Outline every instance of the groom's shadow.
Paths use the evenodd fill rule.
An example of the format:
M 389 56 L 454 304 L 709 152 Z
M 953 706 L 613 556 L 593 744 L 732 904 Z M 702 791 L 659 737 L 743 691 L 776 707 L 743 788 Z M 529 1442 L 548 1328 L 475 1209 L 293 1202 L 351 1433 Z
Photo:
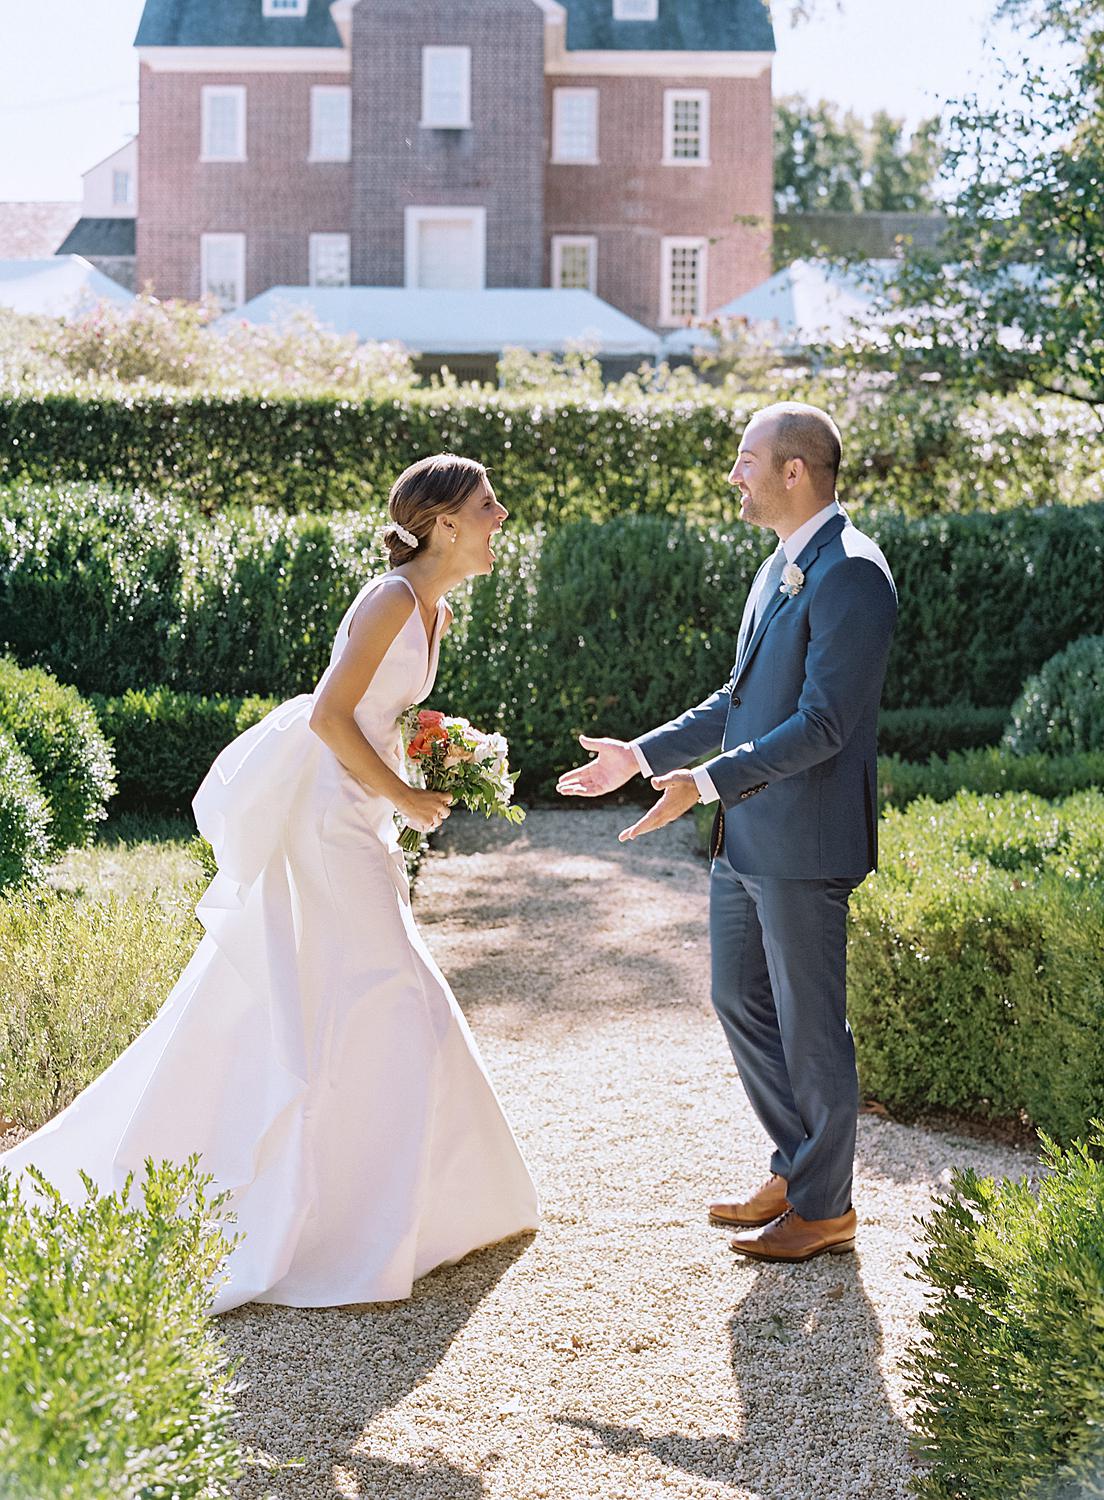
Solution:
M 431 1373 L 480 1304 L 533 1241 L 531 1233 L 472 1254 L 458 1265 L 441 1268 L 420 1279 L 408 1301 L 301 1310 L 253 1302 L 218 1319 L 217 1326 L 243 1387 L 234 1398 L 240 1417 L 236 1435 L 244 1446 L 282 1462 L 303 1460 L 279 1472 L 251 1464 L 232 1492 L 240 1500 L 313 1494 L 387 1495 L 390 1500 L 423 1500 L 428 1493 L 447 1493 L 451 1500 L 478 1500 L 486 1492 L 480 1476 L 448 1463 L 429 1442 L 406 1463 L 354 1450 L 371 1419 L 401 1401 Z
M 611 1453 L 647 1452 L 668 1467 L 769 1500 L 798 1500 L 856 1494 L 867 1500 L 905 1500 L 905 1481 L 891 1477 L 911 1473 L 907 1429 L 894 1410 L 881 1377 L 882 1334 L 878 1317 L 866 1294 L 857 1257 L 848 1254 L 796 1266 L 765 1264 L 753 1268 L 754 1283 L 729 1318 L 729 1343 L 733 1381 L 731 1419 L 726 1431 L 696 1436 L 676 1431 L 649 1436 L 639 1428 L 580 1418 L 560 1418 L 565 1424 L 594 1433 Z

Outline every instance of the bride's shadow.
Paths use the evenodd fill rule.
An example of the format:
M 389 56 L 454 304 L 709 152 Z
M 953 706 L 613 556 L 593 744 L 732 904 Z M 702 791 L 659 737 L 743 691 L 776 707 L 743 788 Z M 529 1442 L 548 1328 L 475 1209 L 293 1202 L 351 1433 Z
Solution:
M 855 1256 L 840 1256 L 792 1267 L 766 1263 L 753 1269 L 754 1284 L 728 1319 L 733 1395 L 728 1431 L 694 1436 L 674 1431 L 650 1436 L 640 1428 L 580 1418 L 560 1418 L 567 1425 L 594 1433 L 608 1450 L 618 1453 L 647 1452 L 667 1467 L 768 1500 L 822 1500 L 828 1496 L 861 1494 L 864 1500 L 907 1500 L 905 1481 L 892 1478 L 911 1471 L 907 1430 L 892 1406 L 880 1374 L 882 1335 L 878 1317 L 863 1287 L 860 1263 Z
M 252 1464 L 232 1491 L 238 1500 L 326 1495 L 387 1496 L 392 1500 L 422 1500 L 427 1493 L 447 1493 L 451 1500 L 476 1500 L 486 1492 L 479 1476 L 450 1464 L 428 1443 L 404 1463 L 354 1450 L 372 1418 L 403 1400 L 433 1370 L 480 1304 L 533 1241 L 531 1233 L 475 1253 L 457 1265 L 442 1268 L 419 1280 L 409 1301 L 319 1309 L 296 1309 L 253 1303 L 220 1317 L 216 1325 L 243 1386 L 234 1399 L 240 1415 L 237 1433 L 242 1445 L 280 1461 L 303 1460 L 279 1472 Z

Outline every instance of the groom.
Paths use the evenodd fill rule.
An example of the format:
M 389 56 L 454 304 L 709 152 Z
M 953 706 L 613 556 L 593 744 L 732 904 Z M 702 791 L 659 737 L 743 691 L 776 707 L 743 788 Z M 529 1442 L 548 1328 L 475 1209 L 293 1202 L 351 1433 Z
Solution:
M 710 910 L 713 1000 L 751 1104 L 774 1145 L 770 1179 L 744 1199 L 711 1204 L 710 1221 L 737 1230 L 731 1248 L 756 1259 L 793 1262 L 854 1249 L 856 1218 L 850 1197 L 859 1095 L 853 1042 L 845 1011 L 846 918 L 850 893 L 876 865 L 876 723 L 898 598 L 888 566 L 877 545 L 852 524 L 835 497 L 842 442 L 834 421 L 818 408 L 789 401 L 764 408 L 747 424 L 729 480 L 741 493 L 741 519 L 777 533 L 779 547 L 757 572 L 746 604 L 730 680 L 701 704 L 633 742 L 582 737 L 581 744 L 598 758 L 559 779 L 564 795 L 598 796 L 620 787 L 640 770 L 664 796 L 620 838 L 633 839 L 675 820 L 699 801 L 719 803 L 713 832 Z

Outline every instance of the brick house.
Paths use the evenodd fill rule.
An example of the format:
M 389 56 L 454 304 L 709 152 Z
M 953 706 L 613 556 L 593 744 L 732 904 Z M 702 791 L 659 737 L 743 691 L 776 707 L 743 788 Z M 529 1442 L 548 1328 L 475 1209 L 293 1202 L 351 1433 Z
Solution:
M 651 328 L 678 326 L 750 289 L 770 275 L 772 193 L 771 28 L 765 0 L 293 0 L 147 0 L 136 39 L 141 64 L 136 281 L 163 296 L 196 297 L 207 291 L 230 308 L 274 285 L 585 288 Z

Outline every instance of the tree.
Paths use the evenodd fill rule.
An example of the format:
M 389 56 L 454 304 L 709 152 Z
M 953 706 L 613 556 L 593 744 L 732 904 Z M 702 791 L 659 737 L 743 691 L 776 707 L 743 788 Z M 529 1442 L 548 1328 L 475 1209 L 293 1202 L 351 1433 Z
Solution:
M 1057 44 L 1060 60 L 1043 65 L 1023 62 L 1019 75 L 1007 74 L 1000 104 L 984 108 L 976 99 L 962 102 L 951 117 L 948 169 L 959 186 L 938 258 L 914 251 L 907 256 L 896 294 L 899 322 L 892 340 L 898 366 L 922 364 L 967 389 L 1001 391 L 1025 387 L 1084 400 L 1104 414 L 1104 0 L 1005 0 L 998 12 Z
M 908 139 L 902 121 L 880 110 L 868 125 L 853 112 L 841 112 L 836 105 L 823 100 L 815 104 L 796 96 L 775 101 L 775 199 L 778 212 L 861 211 L 901 212 L 920 211 L 934 207 L 933 187 L 941 164 L 940 124 L 934 119 L 923 121 Z

